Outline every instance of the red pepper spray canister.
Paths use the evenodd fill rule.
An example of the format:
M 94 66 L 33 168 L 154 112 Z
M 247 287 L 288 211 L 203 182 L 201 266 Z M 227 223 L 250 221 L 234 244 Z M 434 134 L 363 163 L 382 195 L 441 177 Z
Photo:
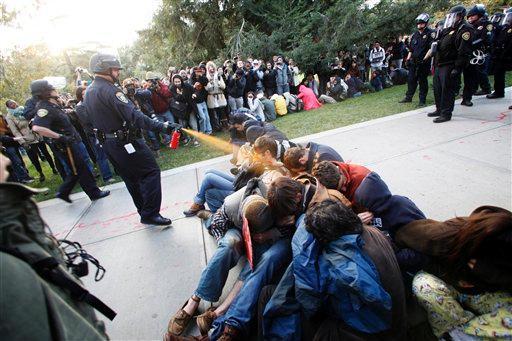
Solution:
M 169 146 L 172 149 L 177 149 L 179 145 L 180 135 L 181 137 L 181 135 L 179 130 L 175 130 L 172 135 L 171 140 Z

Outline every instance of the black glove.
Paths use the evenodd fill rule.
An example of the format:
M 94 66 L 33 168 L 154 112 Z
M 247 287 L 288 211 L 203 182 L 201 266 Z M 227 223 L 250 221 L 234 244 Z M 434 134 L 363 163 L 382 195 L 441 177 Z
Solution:
M 57 142 L 64 144 L 71 144 L 73 142 L 73 138 L 69 136 L 61 134 L 57 140 Z
M 181 125 L 177 123 L 167 123 L 165 124 L 164 125 L 164 132 L 168 132 L 166 133 L 171 134 L 175 131 L 178 131 L 182 129 L 183 128 L 182 125 Z
M 453 78 L 457 77 L 460 73 L 460 71 L 456 68 L 455 68 L 451 70 L 450 75 Z

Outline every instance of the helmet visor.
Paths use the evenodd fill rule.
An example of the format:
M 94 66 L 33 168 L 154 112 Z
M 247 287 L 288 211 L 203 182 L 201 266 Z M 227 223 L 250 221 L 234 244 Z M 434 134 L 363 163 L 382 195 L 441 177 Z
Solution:
M 512 25 L 512 13 L 506 13 L 501 22 L 501 25 Z
M 459 20 L 459 13 L 449 13 L 446 15 L 445 22 L 443 28 L 444 29 L 452 28 L 456 25 Z

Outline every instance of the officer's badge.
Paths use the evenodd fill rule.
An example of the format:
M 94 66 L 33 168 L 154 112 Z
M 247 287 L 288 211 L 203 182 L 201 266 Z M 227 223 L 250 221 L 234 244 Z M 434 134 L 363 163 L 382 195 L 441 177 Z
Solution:
M 431 35 L 431 37 L 435 39 L 436 35 L 436 32 L 432 32 Z
M 471 36 L 470 32 L 466 32 L 462 34 L 462 39 L 466 41 L 468 41 L 469 40 Z
M 483 29 L 483 26 L 480 26 L 476 29 L 481 30 Z
M 117 98 L 122 102 L 126 104 L 128 103 L 128 99 L 125 97 L 124 93 L 120 92 L 117 92 L 116 95 Z
M 427 35 L 423 35 L 422 38 L 425 39 L 427 38 Z
M 512 28 L 510 29 L 508 29 L 507 33 L 511 33 L 512 32 Z
M 44 109 L 40 109 L 37 111 L 37 115 L 40 117 L 44 117 L 48 114 L 48 110 Z

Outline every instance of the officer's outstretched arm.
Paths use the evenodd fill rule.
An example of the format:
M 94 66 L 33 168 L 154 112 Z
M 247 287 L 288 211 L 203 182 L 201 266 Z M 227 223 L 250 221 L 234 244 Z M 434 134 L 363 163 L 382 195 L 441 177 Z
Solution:
M 51 138 L 56 139 L 58 139 L 60 136 L 61 135 L 57 133 L 52 130 L 45 127 L 34 125 L 32 128 L 32 130 L 42 136 Z
M 141 111 L 125 96 L 123 92 L 119 91 L 114 94 L 111 100 L 114 105 L 115 109 L 118 111 L 125 121 L 129 122 L 131 126 L 142 129 L 146 130 L 157 131 L 161 132 L 165 129 L 164 124 L 158 121 L 152 119 L 147 116 Z

